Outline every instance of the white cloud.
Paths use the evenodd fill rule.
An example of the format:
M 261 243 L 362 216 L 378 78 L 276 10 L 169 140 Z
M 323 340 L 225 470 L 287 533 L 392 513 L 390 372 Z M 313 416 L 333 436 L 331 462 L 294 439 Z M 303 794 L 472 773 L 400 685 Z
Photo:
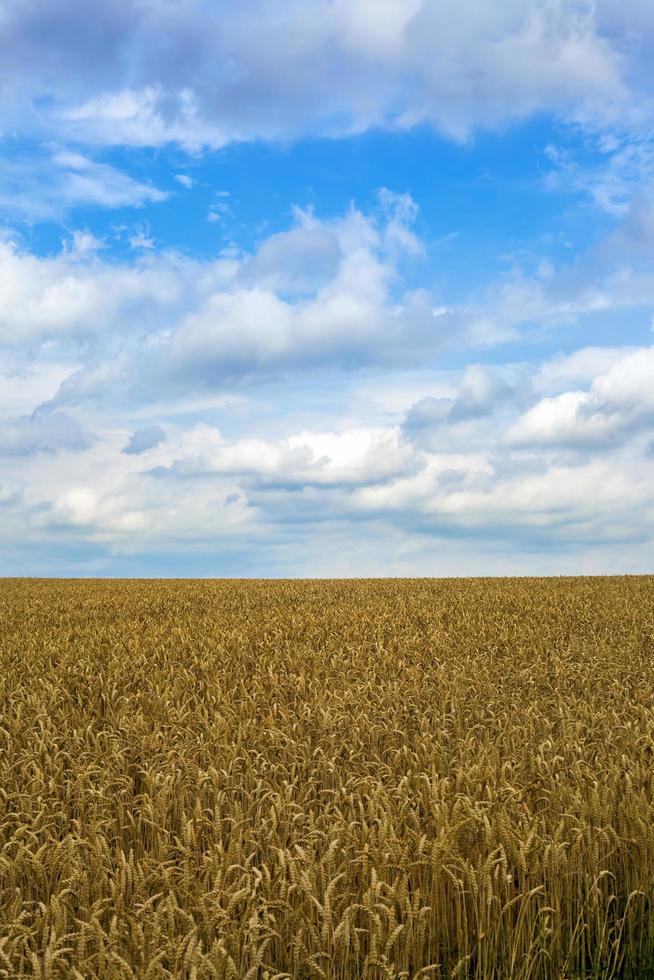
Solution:
M 223 379 L 315 366 L 378 363 L 390 358 L 419 357 L 440 345 L 443 337 L 432 314 L 430 296 L 422 291 L 394 294 L 395 265 L 401 246 L 412 255 L 416 250 L 414 234 L 397 214 L 379 223 L 353 209 L 345 217 L 323 223 L 298 211 L 296 227 L 265 240 L 254 255 L 234 264 L 235 275 L 230 288 L 217 290 L 183 321 L 171 340 L 170 361 L 175 373 L 209 386 Z M 405 229 L 406 240 L 399 235 L 399 228 Z
M 535 272 L 513 273 L 457 307 L 425 289 L 406 288 L 404 262 L 422 253 L 413 198 L 385 190 L 370 215 L 355 209 L 328 220 L 298 209 L 290 227 L 261 241 L 250 253 L 228 250 L 207 262 L 149 248 L 149 234 L 138 228 L 131 241 L 142 253 L 128 262 L 112 259 L 104 242 L 86 230 L 74 231 L 56 256 L 38 257 L 5 237 L 0 245 L 0 453 L 5 461 L 0 486 L 4 540 L 56 552 L 57 542 L 108 561 L 151 555 L 233 554 L 233 572 L 246 554 L 264 556 L 255 571 L 324 573 L 348 570 L 344 553 L 362 555 L 357 572 L 529 569 L 528 565 L 506 567 L 514 549 L 536 556 L 537 570 L 593 569 L 594 554 L 632 569 L 642 566 L 654 534 L 654 456 L 650 449 L 654 412 L 654 347 L 589 347 L 537 364 L 471 363 L 473 342 L 480 348 L 529 324 L 559 326 L 591 311 L 615 311 L 654 301 L 654 279 L 647 270 L 653 227 L 648 210 L 632 204 L 611 236 L 569 267 L 540 264 Z M 446 341 L 465 364 L 459 371 L 435 372 L 435 356 Z M 275 415 L 272 385 L 285 380 L 285 418 Z M 351 369 L 367 369 L 355 399 L 344 392 Z M 64 154 L 57 166 L 84 168 L 83 160 Z M 612 254 L 620 243 L 621 268 Z
M 606 407 L 588 392 L 573 391 L 542 400 L 525 414 L 508 433 L 508 441 L 515 445 L 542 445 L 603 446 L 619 433 L 625 422 L 619 416 L 606 411 Z
M 588 384 L 598 375 L 607 371 L 616 360 L 629 351 L 624 348 L 616 347 L 585 347 L 566 355 L 557 355 L 543 362 L 532 376 L 532 384 L 535 391 L 541 393 L 547 392 L 554 394 L 567 389 L 571 386 Z
M 588 391 L 577 390 L 542 399 L 517 420 L 507 434 L 508 441 L 514 445 L 543 446 L 602 447 L 622 439 L 630 433 L 654 424 L 654 347 L 626 352 L 614 358 L 610 365 L 594 377 Z
M 106 164 L 95 162 L 80 154 L 63 151 L 53 155 L 52 162 L 61 172 L 58 178 L 58 194 L 63 196 L 64 201 L 70 205 L 89 204 L 109 208 L 132 206 L 140 206 L 145 203 L 156 203 L 165 200 L 166 193 L 148 185 L 140 183 L 129 176 Z
M 379 123 L 406 126 L 426 121 L 456 138 L 465 138 L 474 126 L 497 126 L 544 110 L 595 124 L 636 115 L 651 88 L 648 69 L 653 33 L 651 19 L 641 13 L 635 22 L 631 3 L 618 10 L 613 0 L 547 0 L 324 0 L 294 0 L 274 7 L 262 0 L 220 9 L 207 0 L 190 0 L 181 7 L 159 0 L 143 5 L 134 0 L 118 0 L 108 9 L 95 0 L 73 11 L 67 0 L 21 0 L 6 7 L 0 30 L 0 54 L 5 82 L 0 91 L 0 118 L 7 128 L 51 129 L 86 142 L 157 145 L 173 140 L 191 149 L 222 146 L 233 140 L 356 132 Z M 641 23 L 643 42 L 633 43 L 633 23 Z
M 483 348 L 545 325 L 550 331 L 589 313 L 609 313 L 654 302 L 654 279 L 634 245 L 633 264 L 616 269 L 610 242 L 632 234 L 630 215 L 609 238 L 575 263 L 532 275 L 515 272 L 479 291 L 469 304 L 441 306 L 427 289 L 405 289 L 401 273 L 405 259 L 421 255 L 422 244 L 413 231 L 418 208 L 409 196 L 384 191 L 373 216 L 352 208 L 341 217 L 322 220 L 309 211 L 296 210 L 292 227 L 265 239 L 250 253 L 229 250 L 206 262 L 150 248 L 151 237 L 141 228 L 129 239 L 140 256 L 130 264 L 104 257 L 104 242 L 84 231 L 75 232 L 58 255 L 39 258 L 9 240 L 0 241 L 0 346 L 17 350 L 26 344 L 55 343 L 76 361 L 84 344 L 84 361 L 60 390 L 60 405 L 91 397 L 109 400 L 117 395 L 139 399 L 216 391 L 243 379 L 256 380 L 312 369 L 429 365 L 443 344 Z M 414 414 L 439 412 L 449 424 L 487 413 L 486 402 L 499 404 L 519 380 L 473 365 L 455 404 L 425 404 Z M 570 390 L 575 375 L 581 388 L 612 354 L 588 349 L 565 361 L 550 363 L 531 379 L 536 391 L 547 397 Z M 558 371 L 558 389 L 550 388 Z
M 171 142 L 177 142 L 194 151 L 206 145 L 218 147 L 230 142 L 230 136 L 218 126 L 209 128 L 199 115 L 197 99 L 193 91 L 185 87 L 168 93 L 161 84 L 151 84 L 139 90 L 127 89 L 91 98 L 72 108 L 63 110 L 54 121 L 56 126 L 71 138 L 84 142 L 114 145 L 119 144 L 135 146 L 156 146 Z
M 135 250 L 153 250 L 155 247 L 154 239 L 147 234 L 143 229 L 139 229 L 134 235 L 130 236 L 129 241 L 130 247 Z
M 194 181 L 189 175 L 182 173 L 174 175 L 176 181 L 183 187 L 188 190 L 192 189 L 194 185 Z
M 210 222 L 217 223 L 222 221 L 231 214 L 231 206 L 224 200 L 220 200 L 210 205 L 207 215 L 207 220 Z
M 394 425 L 356 428 L 336 417 L 332 430 L 297 430 L 275 440 L 251 434 L 229 439 L 207 424 L 168 427 L 166 440 L 149 436 L 127 455 L 124 429 L 109 427 L 100 440 L 63 459 L 62 453 L 17 458 L 15 474 L 25 489 L 10 505 L 18 510 L 15 526 L 42 537 L 65 531 L 68 540 L 126 560 L 144 553 L 172 551 L 193 561 L 193 555 L 208 549 L 223 556 L 236 547 L 236 564 L 255 548 L 258 571 L 323 574 L 347 572 L 328 542 L 338 539 L 352 556 L 365 540 L 369 555 L 363 568 L 372 573 L 424 570 L 430 572 L 452 568 L 454 542 L 461 562 L 457 569 L 468 572 L 507 569 L 506 554 L 513 554 L 512 572 L 522 566 L 520 555 L 531 554 L 537 568 L 589 570 L 596 550 L 618 546 L 624 568 L 637 568 L 645 559 L 642 549 L 654 536 L 654 462 L 638 444 L 627 441 L 567 459 L 544 453 L 537 440 L 512 453 L 500 446 L 501 436 L 429 449 L 419 448 Z
M 9 523 L 24 543 L 39 541 L 56 554 L 56 540 L 102 557 L 103 567 L 127 568 L 141 556 L 171 554 L 193 563 L 209 552 L 227 564 L 208 566 L 216 572 L 242 572 L 248 555 L 257 554 L 251 572 L 317 574 L 437 572 L 637 570 L 645 568 L 654 537 L 654 458 L 647 448 L 654 412 L 651 392 L 653 348 L 613 351 L 611 365 L 593 352 L 586 360 L 580 355 L 570 378 L 577 383 L 583 366 L 587 386 L 544 396 L 524 385 L 525 366 L 474 366 L 433 379 L 434 389 L 448 402 L 446 414 L 433 422 L 441 436 L 430 443 L 418 438 L 421 430 L 381 416 L 376 406 L 358 402 L 355 420 L 342 404 L 320 412 L 322 427 L 276 419 L 273 435 L 265 393 L 250 403 L 217 408 L 229 428 L 240 418 L 241 434 L 227 435 L 214 425 L 170 417 L 163 427 L 154 414 L 135 431 L 128 402 L 97 410 L 87 406 L 81 413 L 80 430 L 93 431 L 93 438 L 71 444 L 72 427 L 47 409 L 11 428 L 13 444 L 4 443 L 5 460 L 11 452 L 11 481 L 4 481 L 0 504 L 11 511 Z M 424 378 L 403 374 L 394 383 L 393 408 L 402 400 L 410 417 L 412 397 Z M 559 358 L 531 373 L 545 392 L 548 376 L 555 390 L 564 382 L 566 364 Z M 302 403 L 305 416 L 313 401 L 305 393 Z M 0 427 L 0 451 L 8 429 Z M 338 549 L 350 555 L 349 570 Z
M 0 243 L 0 347 L 16 348 L 49 340 L 61 341 L 73 338 L 87 342 L 113 331 L 118 336 L 144 336 L 142 332 L 159 327 L 163 329 L 187 308 L 187 280 L 197 281 L 198 270 L 195 264 L 177 255 L 160 255 L 152 261 L 147 256 L 132 265 L 103 260 L 96 255 L 97 247 L 84 236 L 78 236 L 56 256 L 43 258 L 21 249 L 13 242 Z
M 571 191 L 587 195 L 599 209 L 614 217 L 618 217 L 628 213 L 634 196 L 654 179 L 654 146 L 649 133 L 643 134 L 628 128 L 624 132 L 617 125 L 597 134 L 594 143 L 586 139 L 583 153 L 587 157 L 594 144 L 595 153 L 590 162 L 581 162 L 569 151 L 548 147 L 548 154 L 554 165 L 544 182 L 551 191 Z
M 151 185 L 140 182 L 109 164 L 97 162 L 82 154 L 64 149 L 44 156 L 17 157 L 6 153 L 0 158 L 0 206 L 5 212 L 34 220 L 60 219 L 69 211 L 81 206 L 89 206 L 110 209 L 159 203 L 166 199 L 167 194 Z
M 176 451 L 171 446 L 168 451 L 173 457 L 171 464 L 159 472 L 186 479 L 215 474 L 240 476 L 249 486 L 294 488 L 321 487 L 353 487 L 384 482 L 420 468 L 422 459 L 416 449 L 404 440 L 398 428 L 360 428 L 337 432 L 302 431 L 276 443 L 258 438 L 243 438 L 233 442 L 224 439 L 217 429 L 201 424 L 186 434 L 183 444 Z
M 433 316 L 433 299 L 426 290 L 403 291 L 397 265 L 403 255 L 413 256 L 420 245 L 409 225 L 417 210 L 407 197 L 375 219 L 351 208 L 343 217 L 322 221 L 298 210 L 294 226 L 263 241 L 252 254 L 230 254 L 205 262 L 147 249 L 147 235 L 131 240 L 144 254 L 130 264 L 101 258 L 101 243 L 84 233 L 73 235 L 73 243 L 51 258 L 37 257 L 9 242 L 0 243 L 0 347 L 53 343 L 85 347 L 85 363 L 62 388 L 60 400 L 70 403 L 77 398 L 114 396 L 118 384 L 149 399 L 154 391 L 196 387 L 220 389 L 226 382 L 331 365 L 344 367 L 425 358 L 440 346 L 449 324 Z
M 64 251 L 71 261 L 88 259 L 96 254 L 106 247 L 105 242 L 87 231 L 74 230 L 72 235 L 70 241 L 64 242 Z

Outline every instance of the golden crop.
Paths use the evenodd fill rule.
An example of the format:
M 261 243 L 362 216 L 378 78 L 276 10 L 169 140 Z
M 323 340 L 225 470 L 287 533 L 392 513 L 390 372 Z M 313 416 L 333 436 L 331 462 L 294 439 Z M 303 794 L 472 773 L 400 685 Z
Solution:
M 395 978 L 434 977 L 519 978 L 648 977 L 654 958 L 654 579 L 643 577 L 602 579 L 339 581 L 2 581 L 0 590 L 0 976 L 55 978 Z

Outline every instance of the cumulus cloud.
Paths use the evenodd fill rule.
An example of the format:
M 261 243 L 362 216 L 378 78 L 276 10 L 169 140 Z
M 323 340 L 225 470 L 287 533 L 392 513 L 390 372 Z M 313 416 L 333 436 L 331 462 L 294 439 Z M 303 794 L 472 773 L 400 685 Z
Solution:
M 407 414 L 405 424 L 407 430 L 415 432 L 445 423 L 456 423 L 491 415 L 496 409 L 515 396 L 514 387 L 505 380 L 499 370 L 483 365 L 470 365 L 465 370 L 455 395 L 451 397 L 438 397 L 426 396 L 416 403 Z
M 183 376 L 191 376 L 207 385 L 218 379 L 300 365 L 372 361 L 390 350 L 398 350 L 411 324 L 411 314 L 396 310 L 391 290 L 393 268 L 384 251 L 380 230 L 359 212 L 353 211 L 340 221 L 326 223 L 312 230 L 299 227 L 264 243 L 250 264 L 245 262 L 229 291 L 215 291 L 198 310 L 187 317 L 174 336 L 170 351 L 171 369 Z
M 334 226 L 315 219 L 312 214 L 296 210 L 296 225 L 289 230 L 272 235 L 261 243 L 255 254 L 246 259 L 241 274 L 242 281 L 247 285 L 257 285 L 268 290 L 275 290 L 288 294 L 310 293 L 326 285 L 337 273 L 347 244 Z
M 276 7 L 263 0 L 225 7 L 206 0 L 92 2 L 7 0 L 0 15 L 0 126 L 5 152 L 0 163 L 0 206 L 8 222 L 25 218 L 25 238 L 0 228 L 0 499 L 3 555 L 49 555 L 48 572 L 61 572 L 73 553 L 86 571 L 143 570 L 141 556 L 167 556 L 164 568 L 196 573 L 193 556 L 205 555 L 207 573 L 371 573 L 529 570 L 529 554 L 538 556 L 539 570 L 627 570 L 648 564 L 654 535 L 653 350 L 639 340 L 628 347 L 594 345 L 535 364 L 536 348 L 511 347 L 514 364 L 491 346 L 533 337 L 570 352 L 570 327 L 584 318 L 648 318 L 654 302 L 654 231 L 652 138 L 654 18 L 646 0 L 487 0 L 292 0 Z M 110 147 L 182 146 L 166 155 L 169 187 L 209 221 L 237 223 L 237 206 L 225 191 L 212 193 L 188 154 L 241 141 L 343 136 L 378 127 L 401 129 L 427 124 L 456 141 L 542 113 L 566 121 L 547 151 L 545 185 L 614 227 L 576 259 L 517 255 L 509 272 L 460 290 L 458 273 L 429 261 L 412 195 L 383 188 L 366 214 L 355 206 L 329 217 L 297 208 L 289 225 L 244 250 L 232 248 L 202 259 L 159 247 L 165 222 L 109 228 L 88 212 L 158 205 L 168 194 L 126 166 L 153 155 L 108 151 Z M 82 223 L 53 251 L 50 230 L 31 223 L 65 218 Z
M 552 397 L 542 399 L 517 420 L 507 434 L 508 441 L 515 445 L 540 446 L 601 447 L 620 441 L 627 435 L 654 424 L 654 347 L 627 352 L 614 358 L 611 365 L 594 377 L 589 389 L 568 391 Z
M 381 214 L 367 216 L 353 207 L 340 217 L 324 220 L 299 210 L 290 229 L 267 238 L 251 253 L 221 255 L 207 262 L 149 250 L 130 264 L 102 257 L 98 242 L 79 235 L 56 256 L 40 258 L 9 242 L 0 243 L 0 346 L 7 348 L 54 343 L 82 353 L 84 362 L 61 387 L 56 403 L 61 406 L 90 398 L 152 400 L 156 393 L 221 389 L 240 380 L 255 380 L 297 371 L 416 362 L 434 353 L 446 338 L 449 321 L 435 314 L 433 299 L 428 291 L 404 288 L 399 265 L 420 250 L 411 225 L 418 210 L 407 195 L 395 200 L 386 193 Z
M 60 341 L 75 338 L 86 343 L 113 330 L 119 334 L 140 333 L 155 326 L 165 327 L 168 322 L 187 308 L 187 283 L 198 271 L 196 265 L 177 255 L 161 255 L 151 261 L 148 257 L 129 265 L 109 260 L 103 261 L 96 247 L 89 247 L 88 239 L 77 236 L 55 256 L 39 257 L 10 241 L 0 242 L 0 348 L 18 348 L 51 340 Z
M 314 371 L 429 365 L 445 345 L 488 347 L 532 329 L 556 329 L 589 313 L 613 313 L 654 302 L 654 278 L 646 267 L 647 245 L 633 252 L 631 266 L 611 258 L 610 242 L 630 228 L 630 211 L 617 230 L 575 262 L 532 274 L 516 272 L 489 284 L 465 304 L 441 306 L 431 290 L 405 286 L 406 261 L 420 257 L 423 246 L 415 232 L 417 205 L 409 196 L 384 191 L 374 212 L 368 215 L 353 207 L 341 216 L 323 220 L 310 211 L 296 210 L 291 227 L 262 240 L 251 252 L 228 251 L 205 261 L 175 252 L 144 248 L 139 237 L 136 259 L 128 263 L 105 254 L 104 243 L 86 231 L 75 232 L 58 254 L 40 258 L 10 240 L 0 241 L 0 348 L 18 350 L 52 344 L 80 363 L 64 382 L 53 402 L 61 408 L 91 399 L 108 402 L 120 397 L 138 402 L 224 390 L 227 386 Z M 519 377 L 472 364 L 457 393 L 426 397 L 405 420 L 409 428 L 433 431 L 437 424 L 455 425 L 509 406 L 521 384 Z M 586 350 L 563 366 L 548 365 L 542 370 L 560 372 L 560 392 L 568 391 L 575 371 L 588 380 L 611 353 Z M 552 397 L 548 379 L 535 373 L 531 381 L 544 397 Z
M 156 468 L 155 475 L 188 479 L 218 475 L 238 476 L 248 488 L 297 490 L 310 487 L 345 488 L 381 483 L 421 468 L 422 462 L 417 450 L 403 439 L 398 429 L 360 428 L 337 432 L 304 431 L 277 442 L 254 438 L 244 438 L 234 441 L 225 440 L 217 429 L 201 424 L 186 434 L 183 444 L 169 466 Z
M 585 347 L 566 355 L 556 355 L 546 360 L 536 368 L 532 375 L 531 381 L 534 392 L 542 394 L 549 393 L 550 395 L 569 390 L 577 385 L 589 385 L 595 377 L 606 372 L 619 359 L 631 352 L 629 348 L 621 347 Z
M 242 434 L 228 435 L 215 425 L 171 418 L 164 427 L 150 424 L 135 430 L 125 445 L 125 421 L 132 409 L 113 407 L 113 416 L 88 414 L 96 438 L 78 442 L 69 420 L 43 410 L 31 419 L 11 420 L 12 441 L 7 443 L 8 427 L 0 428 L 0 450 L 12 453 L 13 487 L 2 505 L 13 510 L 12 525 L 47 542 L 58 535 L 111 561 L 131 562 L 144 553 L 185 555 L 189 561 L 208 550 L 221 557 L 220 571 L 238 572 L 256 544 L 257 571 L 265 558 L 267 572 L 327 574 L 346 571 L 333 544 L 361 550 L 362 567 L 370 572 L 439 571 L 438 556 L 447 555 L 446 571 L 484 571 L 509 554 L 535 555 L 551 570 L 600 570 L 620 552 L 623 570 L 645 567 L 647 544 L 654 536 L 654 458 L 651 452 L 653 347 L 613 350 L 610 359 L 592 348 L 566 359 L 559 356 L 529 372 L 524 365 L 476 365 L 440 378 L 444 410 L 434 413 L 423 398 L 411 406 L 411 385 L 398 388 L 405 401 L 404 423 L 369 410 L 376 422 L 354 421 L 341 408 L 322 415 L 323 427 L 275 421 L 276 434 L 266 433 L 266 398 L 252 404 Z M 324 553 L 316 546 L 329 529 Z
M 134 0 L 116 0 L 110 7 L 93 1 L 81 7 L 66 0 L 12 0 L 4 5 L 0 31 L 0 56 L 3 66 L 0 112 L 8 129 L 17 123 L 40 131 L 49 127 L 79 140 L 147 146 L 175 141 L 193 150 L 205 145 L 217 147 L 234 140 L 350 133 L 381 124 L 404 126 L 427 122 L 460 140 L 475 126 L 496 126 L 544 110 L 584 120 L 606 120 L 633 111 L 636 100 L 650 90 L 647 56 L 654 31 L 640 5 L 576 0 L 478 2 L 468 0 L 294 0 L 279 7 L 258 0 L 224 9 L 204 0 L 175 5 L 159 0 L 144 5 Z M 634 44 L 635 5 L 645 41 Z

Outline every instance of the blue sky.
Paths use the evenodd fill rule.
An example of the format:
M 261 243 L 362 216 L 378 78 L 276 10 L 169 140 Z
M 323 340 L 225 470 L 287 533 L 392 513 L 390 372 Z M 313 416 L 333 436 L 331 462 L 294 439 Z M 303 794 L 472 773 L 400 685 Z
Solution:
M 653 99 L 654 7 L 640 0 L 310 0 L 221 2 L 0 0 L 0 573 L 39 575 L 397 575 L 548 574 L 650 571 L 654 531 L 654 103 Z

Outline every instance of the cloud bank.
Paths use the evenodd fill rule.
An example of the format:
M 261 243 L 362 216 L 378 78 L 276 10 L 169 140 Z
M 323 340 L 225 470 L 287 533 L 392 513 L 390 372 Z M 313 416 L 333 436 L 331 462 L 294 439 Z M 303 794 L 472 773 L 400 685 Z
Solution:
M 640 114 L 651 93 L 649 65 L 652 52 L 651 8 L 644 0 L 617 3 L 612 0 L 504 0 L 500 3 L 442 0 L 289 0 L 281 5 L 255 0 L 234 5 L 195 0 L 173 5 L 164 0 L 73 3 L 69 0 L 4 0 L 0 22 L 0 56 L 3 66 L 0 113 L 7 131 L 18 124 L 43 132 L 53 129 L 86 143 L 156 146 L 173 141 L 191 149 L 253 139 L 292 139 L 308 135 L 345 135 L 375 126 L 407 127 L 426 122 L 456 139 L 465 139 L 474 127 L 501 126 L 539 112 L 553 112 L 572 119 L 603 122 Z

